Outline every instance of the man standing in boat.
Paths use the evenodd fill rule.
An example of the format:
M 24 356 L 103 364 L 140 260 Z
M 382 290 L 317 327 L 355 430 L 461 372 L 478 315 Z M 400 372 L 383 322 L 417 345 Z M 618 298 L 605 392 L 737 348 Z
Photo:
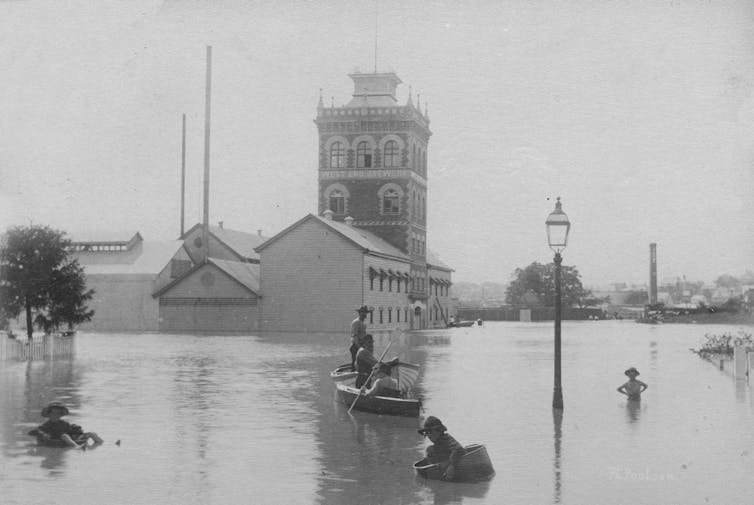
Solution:
M 351 344 L 350 348 L 351 358 L 351 371 L 355 371 L 356 354 L 363 344 L 363 340 L 367 333 L 365 320 L 370 310 L 366 305 L 363 305 L 357 309 L 358 317 L 351 322 Z

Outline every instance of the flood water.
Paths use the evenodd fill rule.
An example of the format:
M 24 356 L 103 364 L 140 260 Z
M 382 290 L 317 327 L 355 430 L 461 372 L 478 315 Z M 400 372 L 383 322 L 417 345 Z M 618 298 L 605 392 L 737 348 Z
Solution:
M 627 321 L 563 322 L 563 386 L 565 407 L 562 417 L 552 414 L 552 323 L 487 322 L 481 327 L 431 330 L 398 336 L 388 354 L 423 366 L 416 390 L 424 399 L 425 415 L 438 415 L 461 444 L 484 443 L 498 473 L 489 483 L 461 484 L 425 481 L 414 476 L 411 464 L 422 458 L 426 442 L 416 431 L 422 420 L 352 412 L 337 402 L 328 372 L 348 358 L 347 336 L 215 336 L 78 334 L 74 358 L 50 361 L 0 363 L 0 493 L 2 504 L 454 504 L 717 504 L 754 503 L 754 405 L 751 385 L 688 351 L 704 344 L 704 333 L 738 332 L 740 326 L 642 325 Z M 69 420 L 106 439 L 102 446 L 87 451 L 41 448 L 25 433 L 42 422 L 40 408 L 57 398 L 71 408 Z M 630 404 L 615 389 L 626 380 L 623 370 L 635 365 L 649 386 L 639 406 Z M 378 356 L 388 341 L 385 335 L 375 345 Z

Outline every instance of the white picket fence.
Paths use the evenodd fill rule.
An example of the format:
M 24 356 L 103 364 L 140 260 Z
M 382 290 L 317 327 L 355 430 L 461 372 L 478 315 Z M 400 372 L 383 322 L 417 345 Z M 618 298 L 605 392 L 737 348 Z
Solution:
M 20 361 L 31 360 L 51 359 L 57 356 L 70 356 L 74 354 L 75 348 L 74 336 L 47 335 L 36 337 L 29 341 L 24 336 L 20 338 L 9 338 L 4 335 L 0 335 L 0 361 L 9 360 L 16 360 Z

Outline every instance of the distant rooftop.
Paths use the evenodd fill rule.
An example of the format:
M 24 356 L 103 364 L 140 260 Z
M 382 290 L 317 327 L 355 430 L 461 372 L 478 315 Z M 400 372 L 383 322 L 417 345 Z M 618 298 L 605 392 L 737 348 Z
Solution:
M 130 249 L 125 251 L 75 251 L 74 255 L 83 267 L 86 274 L 158 274 L 165 268 L 183 245 L 183 241 L 174 240 L 172 241 L 146 241 L 140 242 Z
M 72 243 L 72 250 L 77 251 L 86 251 L 109 252 L 125 251 L 130 249 L 136 244 L 143 241 L 142 235 L 138 232 L 109 231 L 109 230 L 96 231 L 91 230 L 71 233 L 69 237 Z

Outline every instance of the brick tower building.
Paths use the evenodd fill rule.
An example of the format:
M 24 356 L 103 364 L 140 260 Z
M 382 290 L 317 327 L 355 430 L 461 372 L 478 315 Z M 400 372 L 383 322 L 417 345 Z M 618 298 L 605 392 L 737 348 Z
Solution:
M 429 289 L 426 244 L 427 152 L 430 133 L 427 109 L 422 113 L 421 104 L 414 105 L 410 93 L 406 105 L 400 105 L 396 98 L 396 89 L 401 80 L 393 73 L 350 74 L 354 84 L 353 97 L 347 105 L 339 107 L 325 107 L 321 97 L 318 105 L 316 123 L 319 135 L 319 163 L 318 190 L 320 215 L 328 209 L 333 212 L 333 219 L 342 221 L 349 217 L 353 219 L 353 226 L 369 231 L 392 245 L 411 259 L 409 297 L 417 308 L 425 309 Z

